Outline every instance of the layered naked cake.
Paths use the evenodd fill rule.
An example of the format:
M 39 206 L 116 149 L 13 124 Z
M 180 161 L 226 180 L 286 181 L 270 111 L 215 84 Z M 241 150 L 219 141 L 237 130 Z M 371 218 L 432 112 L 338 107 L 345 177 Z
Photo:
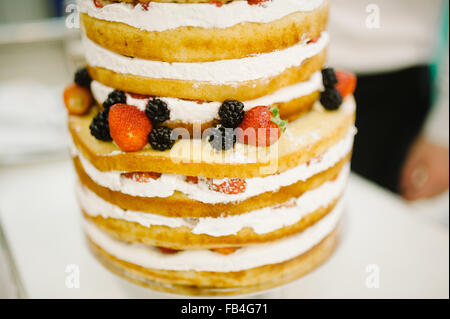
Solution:
M 354 134 L 355 103 L 352 95 L 357 81 L 353 74 L 324 67 L 329 39 L 327 31 L 328 2 L 324 0 L 220 1 L 195 0 L 163 1 L 122 1 L 78 0 L 88 67 L 77 71 L 74 83 L 65 90 L 64 97 L 69 114 L 73 161 L 79 180 L 76 191 L 83 216 L 84 233 L 95 256 L 111 271 L 131 281 L 160 291 L 194 295 L 240 294 L 264 290 L 297 279 L 323 263 L 332 254 L 337 242 L 337 230 L 343 211 L 342 199 L 348 177 Z

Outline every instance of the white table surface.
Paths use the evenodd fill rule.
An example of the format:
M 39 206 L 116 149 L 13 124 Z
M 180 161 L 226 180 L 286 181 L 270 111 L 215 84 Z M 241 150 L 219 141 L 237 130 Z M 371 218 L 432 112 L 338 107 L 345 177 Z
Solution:
M 347 213 L 342 227 L 343 233 L 340 245 L 330 261 L 316 271 L 294 283 L 268 295 L 280 298 L 449 298 L 449 239 L 448 228 L 421 217 L 406 204 L 396 197 L 357 177 L 352 175 L 347 195 Z M 7 239 L 27 296 L 33 298 L 158 298 L 160 295 L 135 286 L 109 273 L 92 257 L 86 248 L 80 227 L 80 216 L 73 192 L 74 174 L 69 159 L 49 163 L 0 168 L 0 214 Z M 66 266 L 76 264 L 80 271 L 80 287 L 72 289 L 66 287 Z M 366 283 L 369 274 L 365 271 L 369 265 L 375 265 L 379 272 L 379 288 L 367 288 Z

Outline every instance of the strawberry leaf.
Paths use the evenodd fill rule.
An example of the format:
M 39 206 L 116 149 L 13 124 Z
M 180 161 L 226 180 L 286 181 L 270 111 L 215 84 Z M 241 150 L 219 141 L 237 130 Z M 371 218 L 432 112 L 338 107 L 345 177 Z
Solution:
M 270 109 L 270 110 L 273 116 L 271 120 L 271 121 L 279 126 L 283 133 L 284 132 L 286 131 L 287 121 L 285 121 L 281 119 L 278 107 L 275 106 Z

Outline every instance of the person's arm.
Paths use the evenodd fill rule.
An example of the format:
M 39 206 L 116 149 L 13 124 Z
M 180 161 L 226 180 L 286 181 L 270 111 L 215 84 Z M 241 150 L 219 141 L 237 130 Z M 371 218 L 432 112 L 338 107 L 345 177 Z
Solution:
M 408 200 L 415 200 L 432 197 L 440 194 L 449 188 L 449 77 L 448 48 L 445 59 L 441 65 L 437 81 L 437 98 L 434 106 L 428 117 L 423 133 L 419 137 L 413 146 L 407 159 L 402 173 L 400 183 L 402 196 Z

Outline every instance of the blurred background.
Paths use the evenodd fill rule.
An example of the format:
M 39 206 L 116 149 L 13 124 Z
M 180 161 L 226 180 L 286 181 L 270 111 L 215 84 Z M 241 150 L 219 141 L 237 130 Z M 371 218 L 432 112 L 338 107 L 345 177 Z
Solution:
M 77 66 L 82 64 L 81 45 L 78 39 L 78 28 L 66 28 L 64 15 L 71 14 L 64 9 L 74 1 L 52 0 L 18 0 L 12 1 L 0 0 L 0 165 L 8 165 L 31 161 L 58 158 L 66 156 L 66 133 L 65 112 L 61 102 L 61 93 L 65 85 L 70 82 L 72 74 Z
M 333 41 L 330 51 L 330 65 L 351 70 L 358 73 L 360 85 L 356 94 L 359 110 L 358 118 L 359 130 L 355 148 L 354 171 L 389 191 L 408 199 L 407 205 L 434 222 L 448 226 L 448 87 L 448 1 L 399 0 L 334 0 L 330 19 L 330 30 Z M 20 165 L 37 165 L 51 161 L 69 159 L 67 148 L 66 113 L 62 100 L 63 88 L 72 81 L 74 71 L 84 63 L 74 3 L 69 0 L 0 0 L 0 174 Z M 0 278 L 3 270 L 0 262 Z

